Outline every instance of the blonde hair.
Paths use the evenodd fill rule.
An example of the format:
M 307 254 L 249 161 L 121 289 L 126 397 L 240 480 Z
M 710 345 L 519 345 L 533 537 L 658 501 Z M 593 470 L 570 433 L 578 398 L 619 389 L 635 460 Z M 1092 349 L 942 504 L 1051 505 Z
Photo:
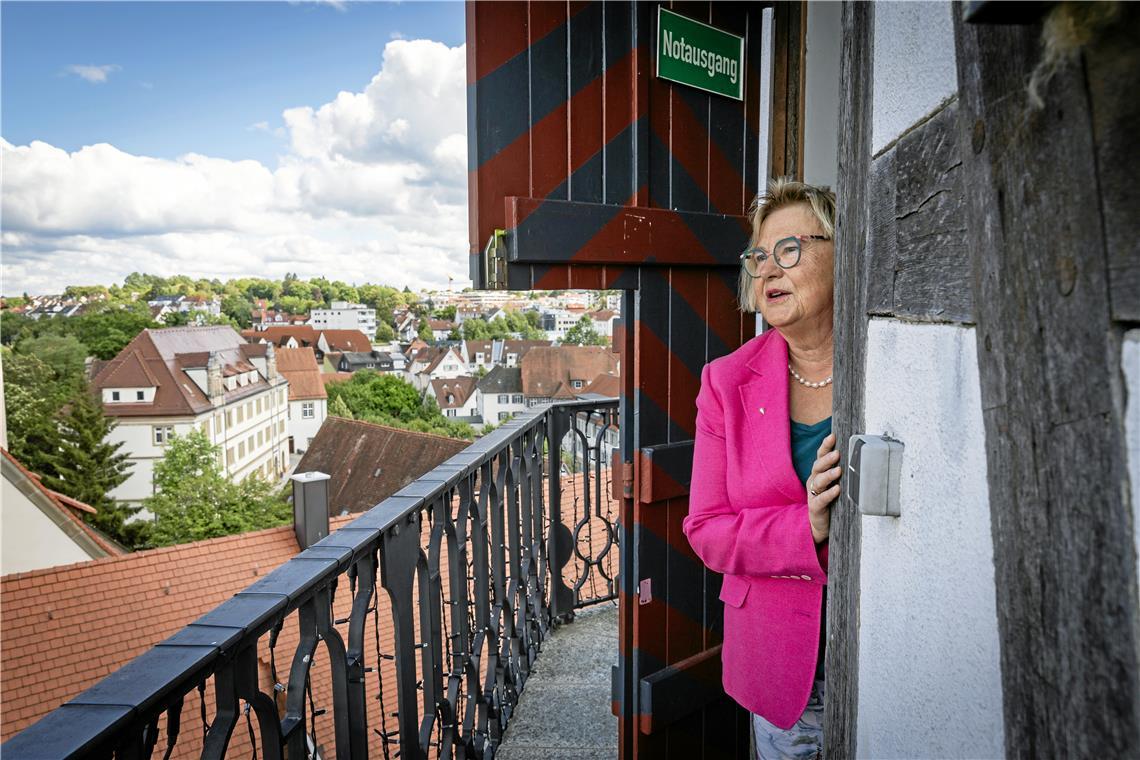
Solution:
M 829 239 L 834 239 L 834 223 L 836 211 L 836 196 L 828 186 L 815 186 L 788 178 L 775 178 L 769 181 L 766 193 L 756 197 L 749 211 L 752 227 L 749 247 L 758 245 L 762 224 L 775 210 L 802 203 L 808 205 Z M 738 278 L 738 301 L 743 311 L 752 312 L 758 311 L 755 297 L 754 278 L 741 266 Z

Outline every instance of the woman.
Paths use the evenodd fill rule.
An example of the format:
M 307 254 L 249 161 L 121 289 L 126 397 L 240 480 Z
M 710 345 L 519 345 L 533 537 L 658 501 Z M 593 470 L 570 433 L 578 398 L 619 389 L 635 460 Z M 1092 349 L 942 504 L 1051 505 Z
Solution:
M 740 300 L 745 311 L 760 311 L 770 329 L 704 368 L 699 399 L 689 515 L 683 529 L 695 551 L 709 568 L 724 575 L 720 599 L 724 601 L 723 681 L 726 692 L 751 712 L 758 758 L 810 758 L 821 754 L 824 687 L 823 638 L 830 507 L 839 494 L 840 459 L 831 434 L 834 194 L 828 189 L 787 180 L 774 180 L 753 207 L 751 248 L 741 257 Z

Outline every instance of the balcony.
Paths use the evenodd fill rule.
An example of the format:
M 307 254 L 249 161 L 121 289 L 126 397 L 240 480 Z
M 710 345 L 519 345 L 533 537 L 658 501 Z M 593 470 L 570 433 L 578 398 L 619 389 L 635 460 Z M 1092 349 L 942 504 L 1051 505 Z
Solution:
M 534 409 L 506 424 L 306 550 L 3 744 L 9 757 L 207 757 L 438 758 L 565 756 L 616 757 L 616 720 L 609 716 L 609 669 L 617 654 L 616 608 L 619 540 L 610 461 L 617 400 L 571 402 Z M 548 716 L 560 704 L 577 704 L 574 714 L 596 726 L 592 738 L 559 728 Z

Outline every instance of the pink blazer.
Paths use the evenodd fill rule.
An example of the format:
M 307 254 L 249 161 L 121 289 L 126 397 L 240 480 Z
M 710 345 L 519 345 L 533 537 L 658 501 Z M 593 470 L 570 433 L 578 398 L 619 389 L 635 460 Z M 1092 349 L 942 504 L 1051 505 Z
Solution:
M 787 344 L 774 328 L 751 340 L 732 353 L 705 366 L 697 402 L 698 412 L 689 509 L 682 528 L 695 552 L 709 568 L 724 575 L 720 598 L 724 603 L 723 685 L 727 693 L 744 707 L 783 729 L 790 728 L 804 711 L 810 695 L 818 651 L 823 587 L 827 582 L 827 543 L 817 550 L 809 524 L 805 490 L 794 471 L 791 457 L 788 394 Z

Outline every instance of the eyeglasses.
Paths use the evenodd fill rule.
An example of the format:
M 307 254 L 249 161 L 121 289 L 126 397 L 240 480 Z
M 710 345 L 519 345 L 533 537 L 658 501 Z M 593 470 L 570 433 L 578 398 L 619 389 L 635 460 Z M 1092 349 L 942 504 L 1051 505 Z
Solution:
M 771 254 L 756 245 L 740 255 L 742 265 L 747 273 L 754 278 L 759 276 L 760 269 L 763 261 L 771 256 L 779 267 L 783 269 L 790 269 L 799 263 L 803 242 L 811 240 L 825 241 L 831 239 L 826 236 L 820 235 L 799 235 L 780 239 L 775 245 Z

